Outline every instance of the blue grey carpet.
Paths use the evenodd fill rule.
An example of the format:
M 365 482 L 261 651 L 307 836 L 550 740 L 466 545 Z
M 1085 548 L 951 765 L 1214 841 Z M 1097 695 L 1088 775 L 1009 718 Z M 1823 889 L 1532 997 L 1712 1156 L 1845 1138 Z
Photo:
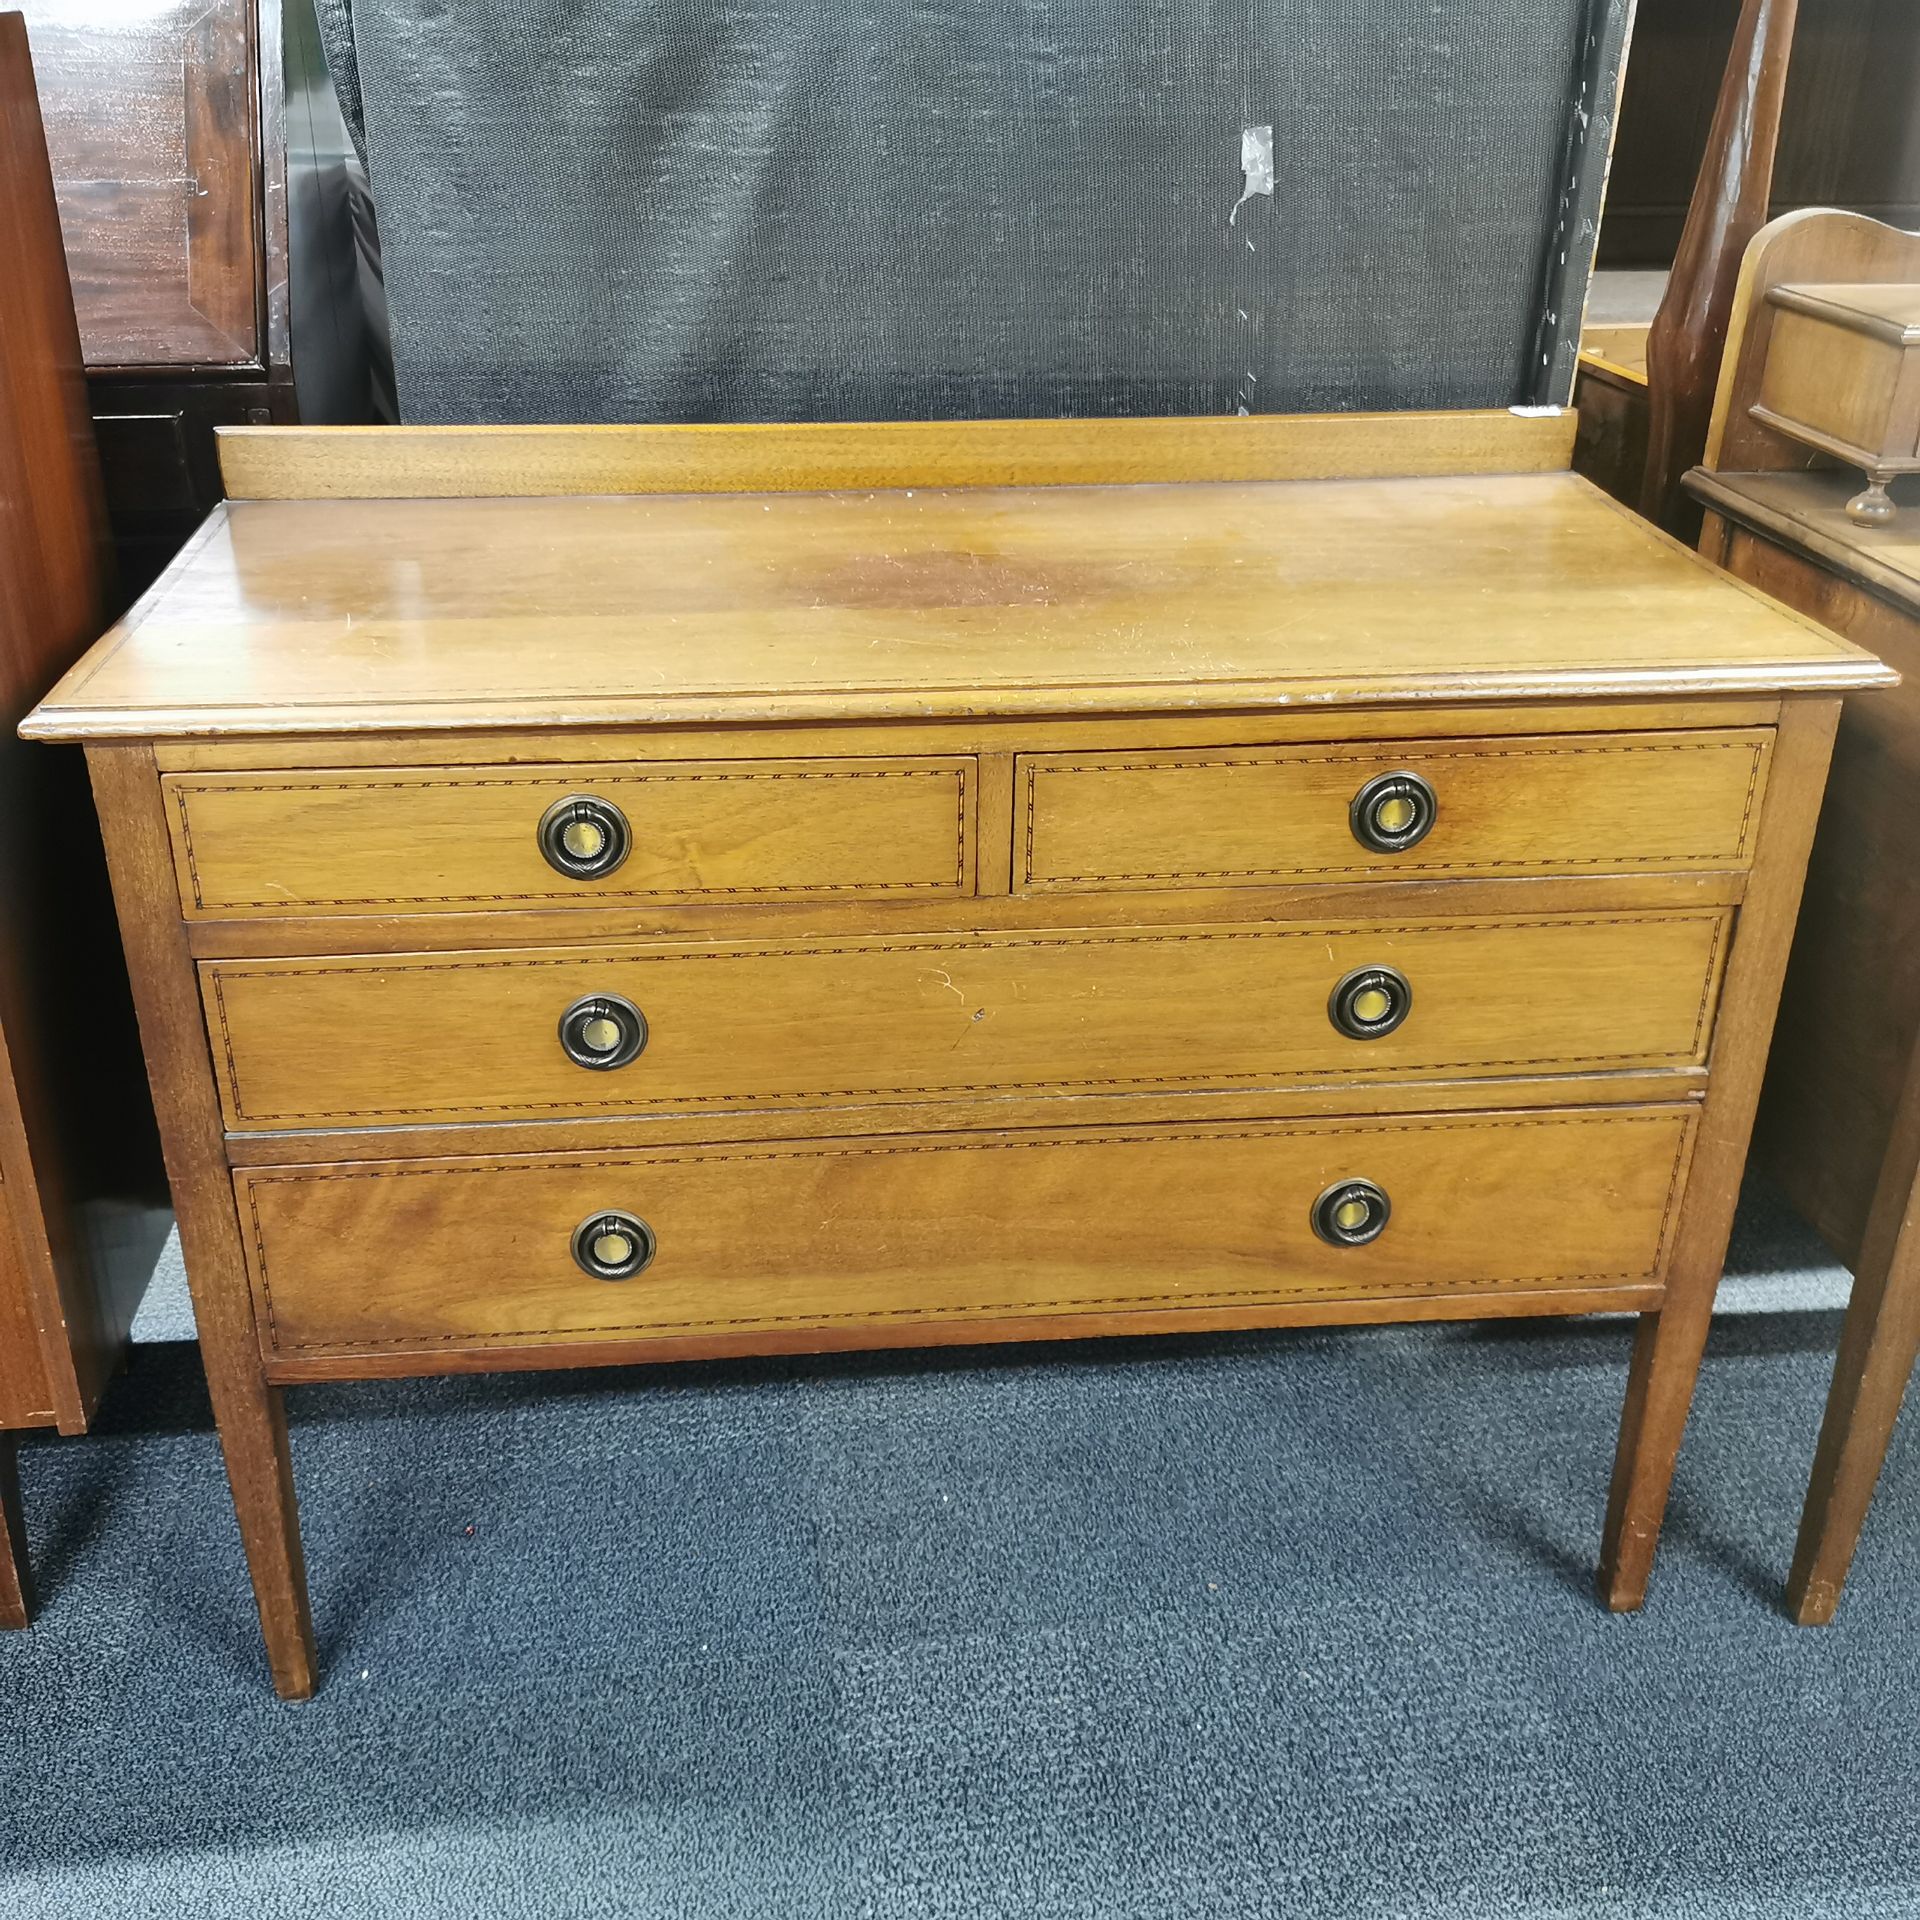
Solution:
M 144 1348 L 93 1438 L 28 1443 L 21 1458 L 46 1607 L 32 1634 L 0 1637 L 0 1914 L 11 1916 L 888 1916 L 1648 1916 L 1919 1915 L 1920 1449 L 1903 1433 L 1838 1626 L 1798 1632 L 1777 1603 L 1838 1326 L 1831 1310 L 1742 1315 L 1717 1327 L 1648 1610 L 1609 1618 L 1589 1586 L 1630 1333 L 1622 1321 L 1309 1333 L 297 1391 L 293 1435 L 326 1681 L 307 1706 L 271 1699 L 193 1349 Z

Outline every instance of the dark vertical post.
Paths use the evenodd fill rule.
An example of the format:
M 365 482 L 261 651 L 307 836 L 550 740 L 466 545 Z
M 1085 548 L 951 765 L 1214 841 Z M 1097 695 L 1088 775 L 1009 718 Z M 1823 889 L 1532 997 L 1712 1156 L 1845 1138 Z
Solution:
M 1798 0 L 1744 0 L 1704 155 L 1667 290 L 1648 335 L 1649 437 L 1639 508 L 1649 519 L 1690 541 L 1698 529 L 1698 511 L 1680 491 L 1679 480 L 1700 459 L 1705 446 L 1738 274 L 1747 246 L 1767 217 Z

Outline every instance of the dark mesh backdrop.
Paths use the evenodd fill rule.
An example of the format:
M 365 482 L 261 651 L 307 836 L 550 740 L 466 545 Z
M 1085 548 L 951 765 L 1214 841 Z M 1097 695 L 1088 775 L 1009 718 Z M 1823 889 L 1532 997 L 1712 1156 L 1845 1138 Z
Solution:
M 385 262 L 400 404 L 408 421 L 898 418 L 1498 406 L 1565 400 L 1592 248 L 1627 0 L 576 0 L 319 0 L 341 100 L 369 165 Z M 1263 185 L 1261 128 L 1271 128 L 1271 193 Z

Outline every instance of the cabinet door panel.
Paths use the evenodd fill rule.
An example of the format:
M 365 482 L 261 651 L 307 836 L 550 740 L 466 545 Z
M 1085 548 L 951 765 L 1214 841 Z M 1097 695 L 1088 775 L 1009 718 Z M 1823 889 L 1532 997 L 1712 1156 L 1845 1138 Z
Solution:
M 24 0 L 83 346 L 89 367 L 242 366 L 259 362 L 257 79 L 252 8 L 243 0 L 140 0 L 104 8 L 90 0 Z

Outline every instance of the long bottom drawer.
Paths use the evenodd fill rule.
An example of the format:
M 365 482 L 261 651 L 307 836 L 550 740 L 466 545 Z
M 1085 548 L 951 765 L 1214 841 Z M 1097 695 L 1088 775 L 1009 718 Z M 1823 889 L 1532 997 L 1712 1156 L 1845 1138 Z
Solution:
M 784 1345 L 813 1328 L 837 1345 L 898 1344 L 913 1325 L 1231 1309 L 1245 1315 L 1294 1303 L 1638 1286 L 1661 1280 L 1695 1122 L 1691 1108 L 1635 1108 L 1331 1122 L 1260 1122 L 817 1140 L 538 1157 L 242 1170 L 235 1175 L 264 1342 L 269 1357 L 420 1355 L 702 1338 Z M 1384 1207 L 1364 1191 L 1315 1210 L 1330 1188 L 1363 1181 L 1384 1195 Z M 594 1277 L 580 1262 L 638 1266 L 627 1278 Z

